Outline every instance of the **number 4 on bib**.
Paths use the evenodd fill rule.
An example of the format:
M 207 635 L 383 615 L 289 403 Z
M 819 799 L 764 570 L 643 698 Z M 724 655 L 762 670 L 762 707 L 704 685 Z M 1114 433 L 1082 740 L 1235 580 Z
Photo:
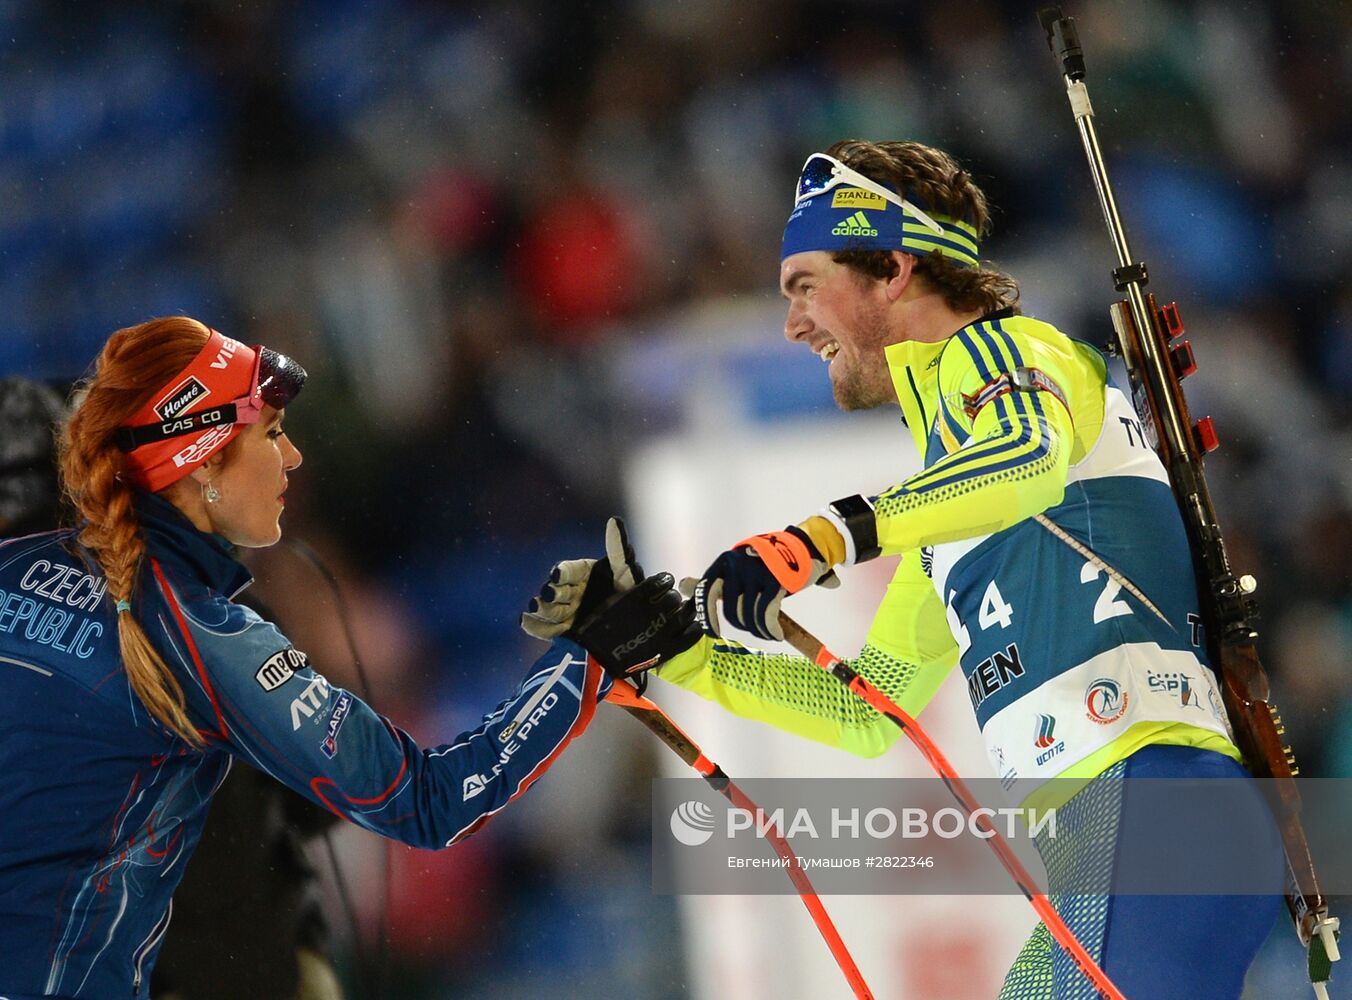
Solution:
M 1003 598 L 995 581 L 991 580 L 982 599 L 978 616 L 978 624 L 984 630 L 997 623 L 1003 628 L 1008 628 L 1012 623 L 1012 607 Z

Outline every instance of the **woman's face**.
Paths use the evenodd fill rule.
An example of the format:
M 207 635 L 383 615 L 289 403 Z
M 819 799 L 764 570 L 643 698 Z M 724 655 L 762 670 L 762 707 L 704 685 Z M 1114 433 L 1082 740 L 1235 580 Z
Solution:
M 261 419 L 243 430 L 217 463 L 210 462 L 193 475 L 200 482 L 209 483 L 220 495 L 215 503 L 203 503 L 201 509 L 210 525 L 208 530 L 223 536 L 235 545 L 253 548 L 274 545 L 281 537 L 280 519 L 284 506 L 283 494 L 287 488 L 287 473 L 301 465 L 302 455 L 282 430 L 283 412 L 266 406 Z

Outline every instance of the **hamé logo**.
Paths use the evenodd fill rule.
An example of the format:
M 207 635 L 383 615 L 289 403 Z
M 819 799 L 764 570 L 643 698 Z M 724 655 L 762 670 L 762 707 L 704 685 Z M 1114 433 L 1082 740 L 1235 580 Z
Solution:
M 195 404 L 210 394 L 210 390 L 194 376 L 190 376 L 175 387 L 152 408 L 162 421 L 167 421 L 188 410 Z

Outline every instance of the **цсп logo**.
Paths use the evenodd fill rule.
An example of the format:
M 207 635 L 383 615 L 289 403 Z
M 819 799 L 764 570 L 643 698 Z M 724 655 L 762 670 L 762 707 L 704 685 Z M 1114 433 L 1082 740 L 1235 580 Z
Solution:
M 670 826 L 673 836 L 681 843 L 687 846 L 700 846 L 712 837 L 714 826 L 713 810 L 705 803 L 695 800 L 691 800 L 678 805 L 673 811 L 670 818 Z
M 1054 716 L 1038 714 L 1038 729 L 1034 743 L 1037 748 L 1044 749 L 1051 746 L 1055 742 L 1054 731 L 1056 721 Z

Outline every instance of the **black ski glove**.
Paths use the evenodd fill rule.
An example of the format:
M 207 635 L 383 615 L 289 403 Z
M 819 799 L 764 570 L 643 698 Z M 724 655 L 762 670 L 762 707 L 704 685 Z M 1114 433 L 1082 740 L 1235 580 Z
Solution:
M 695 644 L 702 634 L 695 620 L 693 605 L 683 600 L 670 573 L 645 578 L 620 518 L 612 517 L 606 525 L 606 558 L 598 560 L 570 560 L 557 564 L 522 618 L 522 629 L 539 638 L 550 639 L 561 636 L 579 642 L 612 676 L 637 680 L 641 691 L 646 684 L 646 672 Z

